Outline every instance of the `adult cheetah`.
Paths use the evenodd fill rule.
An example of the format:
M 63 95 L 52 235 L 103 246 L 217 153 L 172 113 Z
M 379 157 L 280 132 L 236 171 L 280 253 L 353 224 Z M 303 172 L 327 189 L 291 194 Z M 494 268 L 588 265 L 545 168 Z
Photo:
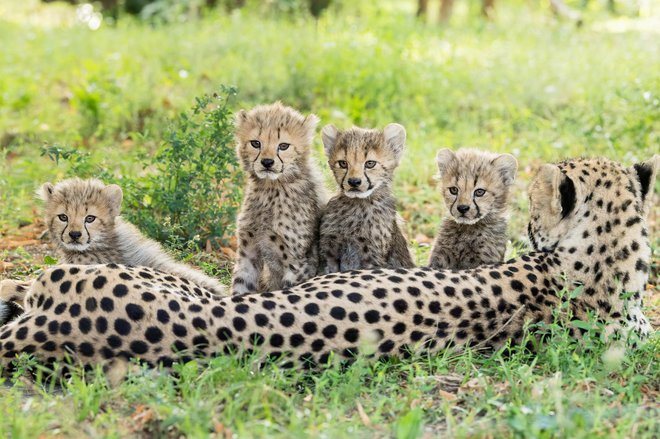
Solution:
M 578 319 L 592 312 L 612 330 L 631 330 L 643 337 L 651 329 L 641 310 L 651 253 L 646 222 L 660 155 L 650 160 L 628 168 L 607 159 L 577 159 L 543 167 L 530 185 L 530 210 L 529 237 L 536 251 L 504 263 L 465 270 L 438 271 L 430 268 L 355 271 L 321 276 L 285 291 L 248 294 L 221 298 L 203 290 L 194 291 L 187 282 L 149 268 L 112 265 L 55 267 L 44 272 L 29 292 L 26 314 L 0 329 L 0 356 L 5 365 L 20 352 L 30 352 L 42 360 L 59 360 L 67 356 L 81 364 L 93 364 L 115 357 L 131 357 L 168 366 L 180 355 L 213 355 L 251 349 L 280 359 L 283 365 L 314 365 L 327 362 L 332 355 L 349 358 L 360 352 L 373 356 L 400 355 L 422 348 L 432 352 L 449 346 L 480 342 L 485 346 L 497 347 L 507 340 L 520 341 L 526 321 L 549 321 L 560 290 L 581 285 L 584 292 L 570 303 Z

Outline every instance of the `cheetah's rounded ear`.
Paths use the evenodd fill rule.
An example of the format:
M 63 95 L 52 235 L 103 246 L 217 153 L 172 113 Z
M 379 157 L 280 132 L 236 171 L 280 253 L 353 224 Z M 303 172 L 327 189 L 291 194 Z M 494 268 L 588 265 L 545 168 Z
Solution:
M 385 145 L 389 148 L 395 153 L 397 160 L 402 156 L 403 150 L 405 146 L 406 136 L 406 132 L 405 128 L 401 125 L 396 123 L 389 123 L 383 130 Z
M 242 124 L 246 122 L 248 118 L 247 112 L 243 109 L 242 109 L 236 113 L 235 118 L 235 126 L 238 131 L 242 125 Z
M 542 204 L 548 206 L 551 214 L 556 215 L 561 214 L 562 219 L 567 217 L 574 209 L 577 201 L 577 193 L 576 188 L 572 180 L 562 173 L 561 169 L 557 166 L 552 164 L 543 164 L 537 173 L 530 187 L 530 197 L 536 197 L 542 201 Z
M 324 145 L 324 149 L 327 156 L 329 156 L 331 151 L 336 144 L 339 135 L 339 131 L 334 125 L 330 124 L 325 126 L 324 126 L 321 132 L 323 145 Z
M 644 215 L 648 214 L 652 201 L 656 178 L 660 165 L 660 155 L 656 154 L 653 157 L 643 162 L 635 164 L 630 168 L 634 175 L 636 175 L 640 184 L 642 207 Z
M 439 151 L 436 156 L 436 162 L 440 175 L 446 172 L 450 165 L 456 160 L 456 156 L 454 152 L 446 148 Z
M 514 181 L 516 176 L 518 165 L 517 161 L 513 155 L 509 154 L 501 154 L 492 161 L 492 165 L 499 171 L 502 176 L 505 185 L 510 186 Z
M 123 196 L 122 189 L 117 185 L 113 184 L 105 187 L 102 191 L 107 200 L 108 206 L 110 213 L 113 217 L 119 215 L 121 209 L 121 205 Z
M 49 182 L 43 184 L 37 192 L 37 197 L 46 202 L 49 201 L 54 192 L 54 186 Z
M 305 117 L 303 122 L 303 126 L 311 130 L 315 130 L 320 120 L 320 119 L 317 115 L 313 114 L 310 114 Z

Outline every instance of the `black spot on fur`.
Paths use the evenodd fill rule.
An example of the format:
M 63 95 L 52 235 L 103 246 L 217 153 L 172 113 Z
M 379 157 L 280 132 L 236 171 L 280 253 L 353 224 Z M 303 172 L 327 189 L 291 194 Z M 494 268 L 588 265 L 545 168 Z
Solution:
M 347 341 L 352 343 L 358 340 L 359 336 L 359 330 L 355 328 L 350 328 L 345 331 L 344 336 L 344 337 Z
M 132 320 L 134 321 L 138 321 L 142 319 L 143 318 L 145 314 L 143 309 L 140 305 L 134 304 L 127 304 L 125 308 L 127 316 Z
M 317 304 L 313 303 L 308 303 L 310 304 L 305 305 L 304 310 L 307 314 L 311 316 L 315 316 L 319 314 L 319 308 Z
M 376 323 L 380 320 L 380 313 L 376 310 L 371 310 L 369 311 L 368 311 L 364 314 L 366 322 L 371 324 Z
M 162 323 L 165 324 L 166 324 L 170 321 L 170 317 L 168 312 L 164 310 L 161 309 L 157 311 L 157 320 Z
M 230 340 L 232 336 L 232 330 L 226 327 L 221 327 L 217 329 L 216 335 L 220 341 L 225 341 Z
M 401 299 L 398 299 L 393 302 L 394 307 L 397 312 L 402 314 L 405 313 L 408 308 L 408 305 L 406 301 Z
M 128 289 L 126 285 L 122 284 L 117 284 L 113 289 L 113 295 L 118 298 L 120 298 L 126 296 L 128 292 Z
M 61 294 L 67 294 L 70 289 L 72 285 L 72 282 L 70 281 L 66 281 L 61 284 L 59 289 Z
M 112 299 L 107 297 L 105 297 L 101 299 L 100 304 L 101 309 L 106 312 L 112 312 L 114 309 L 114 303 Z
M 64 277 L 65 273 L 66 272 L 62 269 L 56 269 L 51 272 L 50 280 L 53 282 L 58 282 Z
M 149 327 L 145 332 L 145 337 L 149 342 L 153 344 L 157 343 L 161 341 L 163 337 L 163 333 L 159 328 L 155 327 Z
M 326 338 L 331 339 L 335 337 L 337 333 L 337 328 L 336 326 L 331 324 L 323 328 L 322 333 Z
M 131 329 L 131 325 L 127 320 L 120 318 L 115 320 L 114 324 L 114 328 L 116 332 L 120 335 L 127 335 L 130 333 Z
M 305 322 L 307 323 L 303 324 L 303 331 L 308 335 L 314 334 L 317 330 L 317 326 L 316 323 L 312 322 Z
M 107 282 L 107 278 L 104 276 L 99 276 L 95 278 L 93 282 L 93 287 L 98 290 L 103 288 Z
M 342 320 L 346 317 L 346 312 L 344 308 L 336 306 L 331 309 L 330 314 L 334 319 L 338 320 Z
M 294 324 L 295 320 L 295 316 L 292 313 L 288 312 L 284 312 L 280 317 L 280 323 L 285 327 L 290 327 Z

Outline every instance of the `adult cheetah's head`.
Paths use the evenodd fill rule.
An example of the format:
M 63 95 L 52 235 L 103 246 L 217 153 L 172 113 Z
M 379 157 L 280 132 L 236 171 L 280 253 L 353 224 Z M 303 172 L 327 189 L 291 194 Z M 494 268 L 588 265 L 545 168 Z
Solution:
M 528 226 L 528 236 L 536 251 L 547 251 L 552 250 L 566 240 L 579 239 L 584 243 L 586 239 L 602 237 L 614 241 L 617 234 L 624 234 L 627 227 L 643 222 L 651 206 L 655 179 L 660 163 L 660 155 L 656 155 L 651 159 L 628 168 L 610 160 L 602 158 L 569 160 L 558 164 L 547 164 L 542 166 L 530 184 L 528 192 L 530 220 Z
M 45 218 L 51 239 L 57 244 L 67 250 L 81 252 L 101 246 L 108 237 L 109 233 L 114 229 L 115 219 L 119 214 L 123 195 L 120 187 L 116 185 L 107 185 L 96 179 L 83 180 L 76 178 L 60 181 L 55 185 L 46 182 L 38 192 L 38 196 L 45 201 Z
M 438 152 L 436 159 L 439 172 L 438 178 L 447 209 L 450 213 L 452 219 L 458 223 L 465 224 L 473 224 L 490 214 L 501 215 L 506 211 L 509 190 L 515 179 L 517 168 L 517 161 L 511 154 L 497 154 L 469 149 L 461 149 L 455 153 L 448 149 L 443 149 Z
M 366 198 L 379 187 L 392 181 L 394 171 L 399 164 L 403 152 L 406 136 L 405 128 L 398 124 L 393 123 L 386 126 L 383 130 L 365 129 L 355 127 L 341 132 L 333 125 L 326 125 L 322 131 L 322 138 L 329 165 L 342 193 L 348 197 L 355 198 Z
M 248 111 L 242 110 L 236 115 L 236 126 L 237 152 L 243 169 L 251 175 L 259 179 L 268 180 L 277 180 L 297 177 L 301 169 L 305 167 L 309 159 L 311 147 L 318 119 L 314 114 L 304 116 L 292 108 L 283 105 L 278 102 L 270 105 L 260 105 Z

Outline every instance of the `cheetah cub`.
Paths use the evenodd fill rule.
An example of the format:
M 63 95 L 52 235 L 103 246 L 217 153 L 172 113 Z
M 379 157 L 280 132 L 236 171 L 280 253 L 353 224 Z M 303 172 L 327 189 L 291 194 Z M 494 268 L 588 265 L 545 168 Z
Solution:
M 257 291 L 271 291 L 288 288 L 316 275 L 318 260 L 318 228 L 320 210 L 326 199 L 320 172 L 313 160 L 311 146 L 318 120 L 315 115 L 304 116 L 297 111 L 280 103 L 261 105 L 249 111 L 242 110 L 237 114 L 236 123 L 237 153 L 242 167 L 247 175 L 243 203 L 238 219 L 238 241 L 237 258 L 232 283 L 234 295 Z
M 143 236 L 135 226 L 123 220 L 119 215 L 123 196 L 121 188 L 116 185 L 107 185 L 96 179 L 83 180 L 75 178 L 62 181 L 55 185 L 44 183 L 37 195 L 45 201 L 45 219 L 51 239 L 56 246 L 60 264 L 106 264 L 111 263 L 138 266 L 147 266 L 188 280 L 217 294 L 226 295 L 226 289 L 220 282 L 191 267 L 177 262 L 156 242 Z M 31 283 L 6 280 L 0 283 L 0 299 L 22 305 L 23 299 Z
M 328 202 L 321 219 L 320 244 L 321 273 L 327 274 L 332 272 L 384 267 L 393 268 L 409 268 L 415 266 L 407 245 L 407 241 L 399 225 L 400 220 L 395 209 L 395 198 L 392 192 L 392 179 L 403 152 L 406 135 L 404 127 L 398 124 L 389 124 L 382 130 L 355 128 L 340 132 L 334 125 L 325 126 L 322 131 L 322 138 L 329 165 L 339 188 L 339 193 Z
M 449 213 L 440 226 L 431 254 L 429 266 L 436 269 L 467 269 L 481 265 L 502 262 L 505 253 L 507 240 L 507 203 L 509 190 L 514 181 L 517 169 L 517 160 L 511 154 L 497 154 L 467 149 L 460 150 L 455 153 L 448 149 L 439 150 L 436 158 L 443 197 Z

